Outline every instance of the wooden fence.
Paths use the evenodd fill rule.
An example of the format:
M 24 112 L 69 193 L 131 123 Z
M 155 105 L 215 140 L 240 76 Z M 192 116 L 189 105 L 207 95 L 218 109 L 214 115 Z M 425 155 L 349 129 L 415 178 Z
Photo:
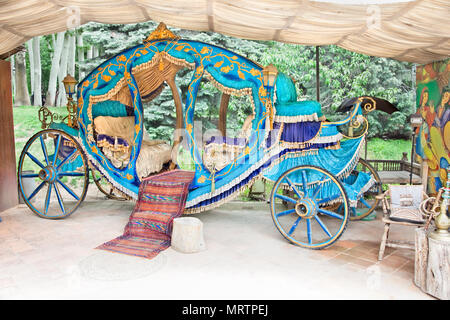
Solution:
M 407 161 L 403 160 L 366 160 L 377 171 L 402 171 L 411 172 L 411 163 Z M 413 162 L 412 169 L 412 173 L 416 175 L 421 176 L 421 168 L 420 164 L 414 163 Z

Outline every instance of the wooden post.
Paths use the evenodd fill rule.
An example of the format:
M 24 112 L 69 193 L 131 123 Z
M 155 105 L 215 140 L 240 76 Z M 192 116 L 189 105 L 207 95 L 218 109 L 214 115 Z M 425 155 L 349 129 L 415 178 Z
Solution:
M 424 190 L 425 193 L 427 193 L 428 183 L 428 163 L 426 159 L 423 159 L 422 161 L 420 174 L 421 180 Z
M 10 64 L 8 61 L 0 60 L 0 124 L 1 122 L 0 134 L 0 211 L 2 211 L 15 206 L 18 204 L 18 198 L 16 172 L 15 141 L 14 136 L 13 110 L 12 103 L 11 72 Z
M 411 153 L 411 160 L 410 177 L 410 183 L 408 184 L 412 185 L 413 166 L 414 154 L 415 149 L 415 145 L 416 137 L 414 129 L 413 131 L 413 139 Z
M 177 87 L 175 81 L 175 75 L 174 73 L 173 77 L 168 78 L 166 81 L 169 86 L 171 89 L 176 108 L 176 118 L 177 116 L 176 123 L 176 129 L 180 129 L 183 128 L 183 112 L 182 101 Z
M 218 128 L 224 138 L 226 135 L 226 130 L 227 114 L 227 110 L 229 102 L 230 96 L 231 95 L 224 93 L 222 93 L 220 105 L 219 115 L 219 119 Z
M 319 55 L 319 46 L 316 46 L 315 50 L 316 66 L 316 98 L 319 103 L 320 101 L 320 69 L 319 60 L 320 62 Z
M 184 126 L 182 101 L 179 92 L 178 88 L 175 82 L 176 73 L 174 73 L 172 77 L 169 77 L 166 81 L 171 89 L 176 109 L 176 129 L 177 131 L 173 141 L 171 157 L 172 161 L 170 168 L 172 171 L 175 167 L 179 148 L 181 143 L 182 137 L 181 132 L 178 131 L 184 127 Z

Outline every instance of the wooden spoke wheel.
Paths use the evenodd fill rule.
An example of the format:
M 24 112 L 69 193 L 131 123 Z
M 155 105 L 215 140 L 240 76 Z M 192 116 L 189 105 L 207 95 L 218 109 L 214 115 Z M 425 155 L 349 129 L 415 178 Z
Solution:
M 287 171 L 275 182 L 270 199 L 270 205 L 272 218 L 277 229 L 287 240 L 296 245 L 311 249 L 323 249 L 333 244 L 342 234 L 347 226 L 349 215 L 349 201 L 342 183 L 327 170 L 313 166 L 298 166 Z M 341 203 L 340 212 L 329 210 L 329 203 L 338 201 Z M 282 193 L 287 185 L 294 192 L 287 195 Z
M 129 199 L 125 197 L 120 193 L 118 192 L 116 188 L 113 187 L 99 171 L 95 169 L 91 169 L 91 171 L 92 179 L 99 190 L 100 191 L 109 199 L 110 199 L 121 201 L 125 201 Z
M 89 182 L 89 171 L 86 158 L 78 142 L 70 135 L 60 130 L 48 129 L 37 133 L 28 140 L 20 156 L 18 166 L 18 180 L 19 194 L 28 207 L 36 214 L 41 217 L 51 219 L 62 219 L 73 213 L 80 205 L 86 195 Z
M 375 184 L 368 190 L 367 190 L 359 200 L 356 208 L 351 208 L 350 216 L 350 220 L 358 220 L 362 219 L 366 217 L 374 211 L 379 204 L 380 200 L 375 196 L 382 193 L 382 183 L 380 178 L 378 174 L 374 168 L 366 161 L 362 159 L 359 159 L 359 163 L 351 174 L 356 176 L 360 172 L 365 172 L 371 174 L 372 178 L 375 180 Z

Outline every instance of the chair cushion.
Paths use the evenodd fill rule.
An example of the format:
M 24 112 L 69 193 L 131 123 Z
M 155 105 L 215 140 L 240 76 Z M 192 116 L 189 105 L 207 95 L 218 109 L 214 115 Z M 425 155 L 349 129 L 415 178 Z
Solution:
M 390 196 L 390 200 L 391 208 L 405 208 L 402 205 L 403 200 L 408 194 L 408 198 L 412 197 L 412 207 L 419 209 L 420 203 L 424 200 L 423 193 L 423 185 L 389 185 Z
M 401 221 L 420 224 L 424 222 L 423 216 L 420 210 L 420 203 L 424 200 L 423 191 L 423 185 L 389 185 L 390 199 L 390 210 L 389 219 L 396 221 Z

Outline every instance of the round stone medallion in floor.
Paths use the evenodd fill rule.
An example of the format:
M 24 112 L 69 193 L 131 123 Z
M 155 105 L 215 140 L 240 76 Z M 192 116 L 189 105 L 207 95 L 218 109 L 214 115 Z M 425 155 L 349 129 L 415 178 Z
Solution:
M 145 277 L 158 271 L 166 264 L 167 260 L 166 256 L 162 253 L 161 253 L 151 260 L 143 258 L 131 256 L 123 254 L 102 251 L 94 254 L 86 258 L 79 263 L 79 267 L 82 275 L 92 279 L 107 281 L 116 281 L 137 279 Z

